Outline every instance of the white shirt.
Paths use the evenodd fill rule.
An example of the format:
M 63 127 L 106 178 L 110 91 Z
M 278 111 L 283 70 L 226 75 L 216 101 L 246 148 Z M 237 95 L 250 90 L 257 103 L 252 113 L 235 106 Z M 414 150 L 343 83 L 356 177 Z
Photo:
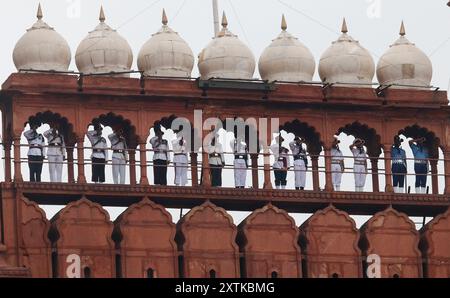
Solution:
M 154 151 L 153 160 L 169 160 L 169 148 L 167 140 L 163 139 L 160 141 L 158 137 L 156 136 L 150 140 L 150 144 L 151 144 Z
M 331 156 L 332 162 L 339 163 L 344 160 L 343 154 L 342 151 L 339 150 L 335 148 L 332 148 L 331 151 Z
M 177 163 L 184 163 L 188 162 L 188 153 L 186 145 L 187 145 L 187 141 L 180 136 L 175 140 L 172 141 L 172 145 L 174 154 L 173 161 Z M 180 144 L 181 140 L 182 142 L 180 146 Z
M 351 151 L 354 157 L 355 162 L 355 166 L 356 164 L 360 165 L 365 164 L 367 161 L 367 155 L 364 149 L 360 150 L 361 149 L 355 147 L 351 149 Z
M 92 149 L 93 147 L 91 158 L 105 159 L 106 160 L 108 159 L 108 155 L 107 144 L 106 139 L 100 135 L 99 134 L 98 136 L 96 131 L 90 131 L 86 134 L 91 143 Z
M 285 168 L 285 166 L 284 159 L 286 162 L 286 164 L 289 169 L 290 165 L 290 162 L 288 150 L 284 150 L 288 152 L 286 152 L 280 153 L 280 144 L 276 143 L 272 145 L 271 144 L 270 148 L 272 152 L 275 159 L 273 166 L 274 169 L 281 169 Z M 285 148 L 283 147 L 281 147 L 281 148 Z
M 225 162 L 225 158 L 223 152 L 222 144 L 221 143 L 216 141 L 215 146 L 214 146 L 210 144 L 207 148 L 207 152 L 209 155 L 209 164 L 212 165 L 221 165 Z M 210 156 L 212 155 L 218 155 L 216 156 Z
M 238 141 L 237 139 L 230 141 L 230 147 L 231 147 L 234 154 L 242 156 L 247 157 L 248 151 L 247 144 L 243 141 Z
M 27 139 L 28 143 L 30 145 L 27 156 L 45 156 L 45 141 L 43 136 L 35 131 L 36 130 L 29 130 L 24 133 L 24 135 Z
M 128 152 L 126 151 L 127 147 L 125 138 L 121 136 L 119 136 L 115 133 L 111 133 L 108 137 L 111 143 L 111 147 L 114 151 L 113 150 L 112 158 L 123 160 L 127 160 L 128 158 Z M 122 151 L 120 152 L 113 152 L 115 151 Z
M 65 144 L 64 137 L 57 130 L 55 134 L 54 135 L 53 129 L 51 129 L 44 132 L 45 139 L 46 138 L 47 138 L 48 144 L 47 155 L 50 156 L 65 156 Z M 57 146 L 52 146 L 52 144 L 55 145 L 57 144 Z
M 305 149 L 304 151 L 303 144 L 300 144 L 300 145 L 296 142 L 294 141 L 289 144 L 289 145 L 291 149 L 293 156 L 300 156 L 301 159 L 299 160 L 305 161 L 307 157 L 307 154 Z

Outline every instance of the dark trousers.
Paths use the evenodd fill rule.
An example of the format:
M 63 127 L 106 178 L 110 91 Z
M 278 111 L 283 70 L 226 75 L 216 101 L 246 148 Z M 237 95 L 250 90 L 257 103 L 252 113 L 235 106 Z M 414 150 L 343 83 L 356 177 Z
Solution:
M 220 165 L 210 165 L 211 181 L 212 188 L 213 187 L 218 187 L 222 186 L 222 166 Z
M 153 163 L 154 183 L 156 185 L 167 185 L 167 161 L 165 160 L 154 160 Z
M 274 170 L 275 178 L 275 185 L 278 186 L 286 186 L 287 184 L 287 179 L 286 181 L 287 175 L 287 171 L 278 169 L 276 169 Z
M 428 165 L 424 163 L 415 163 L 414 168 L 416 174 L 416 178 L 415 187 L 421 187 L 425 188 L 427 183 Z
M 105 167 L 106 161 L 103 157 L 103 159 L 96 158 L 92 158 L 92 182 L 101 182 L 101 183 L 105 182 Z
M 403 188 L 404 186 L 405 179 L 405 175 L 407 172 L 406 166 L 402 164 L 398 164 L 394 163 L 392 166 L 393 182 L 393 186 Z
M 41 182 L 41 172 L 42 174 L 43 161 L 44 157 L 40 156 L 28 156 L 29 166 L 30 178 L 30 182 Z

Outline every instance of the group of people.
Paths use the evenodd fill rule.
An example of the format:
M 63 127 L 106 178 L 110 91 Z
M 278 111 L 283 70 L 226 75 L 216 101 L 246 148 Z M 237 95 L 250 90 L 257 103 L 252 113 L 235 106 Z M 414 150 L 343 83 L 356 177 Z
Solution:
M 62 168 L 66 154 L 64 137 L 61 133 L 57 124 L 52 124 L 50 129 L 42 134 L 36 132 L 40 124 L 30 124 L 31 129 L 23 133 L 29 144 L 28 157 L 31 182 L 40 182 L 43 162 L 46 156 L 49 164 L 50 182 L 62 182 Z M 105 183 L 105 166 L 108 161 L 108 151 L 112 149 L 112 176 L 115 184 L 124 184 L 126 177 L 126 167 L 128 160 L 128 148 L 125 135 L 121 128 L 115 129 L 108 137 L 112 146 L 108 148 L 107 140 L 102 136 L 103 128 L 99 123 L 95 123 L 92 130 L 87 133 L 92 149 L 91 159 L 92 163 L 92 183 Z M 274 157 L 273 167 L 275 178 L 275 185 L 277 189 L 285 189 L 287 184 L 287 174 L 291 166 L 291 155 L 292 155 L 296 190 L 304 190 L 306 183 L 306 175 L 308 167 L 308 154 L 306 148 L 306 140 L 297 136 L 289 144 L 289 149 L 283 146 L 284 139 L 280 134 L 270 148 Z M 154 154 L 153 159 L 154 185 L 167 185 L 167 169 L 171 159 L 169 155 L 170 150 L 168 141 L 163 138 L 164 132 L 159 127 L 150 141 Z M 416 176 L 416 193 L 426 193 L 427 176 L 429 169 L 429 154 L 424 137 L 409 140 L 409 144 L 414 156 L 414 168 Z M 186 186 L 188 182 L 189 154 L 190 150 L 187 146 L 187 141 L 180 131 L 175 131 L 177 137 L 172 142 L 173 161 L 175 172 L 175 178 L 174 185 L 179 186 Z M 248 147 L 244 139 L 239 136 L 229 142 L 234 158 L 234 182 L 236 188 L 245 188 L 249 162 L 249 152 Z M 404 192 L 405 180 L 407 173 L 407 160 L 405 151 L 402 147 L 403 139 L 396 135 L 391 149 L 393 185 L 395 193 Z M 225 166 L 225 160 L 223 147 L 217 133 L 206 148 L 209 163 L 211 186 L 216 187 L 222 186 L 222 172 Z M 360 192 L 364 191 L 368 168 L 368 155 L 365 148 L 365 140 L 356 138 L 349 148 L 354 158 L 354 167 L 355 191 Z M 340 142 L 336 136 L 331 149 L 331 167 L 332 183 L 335 191 L 340 191 L 342 176 L 345 171 L 344 156 L 339 146 Z

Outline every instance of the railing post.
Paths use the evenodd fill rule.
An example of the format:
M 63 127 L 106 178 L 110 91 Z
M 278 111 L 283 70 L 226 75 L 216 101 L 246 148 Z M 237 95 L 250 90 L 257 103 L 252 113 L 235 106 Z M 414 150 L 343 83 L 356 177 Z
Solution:
M 198 155 L 196 152 L 192 152 L 190 153 L 191 165 L 191 174 L 192 186 L 197 186 L 199 185 L 198 178 L 198 165 L 197 167 L 198 161 Z
M 315 156 L 311 156 L 312 168 L 313 189 L 314 191 L 318 191 L 320 190 L 319 167 L 319 156 L 317 155 L 313 155 Z
M 75 183 L 74 172 L 74 150 L 73 145 L 69 145 L 71 146 L 66 148 L 67 156 L 68 178 L 68 183 Z
M 325 190 L 329 192 L 334 191 L 334 188 L 332 182 L 332 163 L 331 148 L 327 147 L 324 148 L 325 152 L 325 173 L 326 179 Z
M 372 178 L 372 184 L 373 192 L 380 192 L 379 184 L 378 167 L 378 158 L 374 158 L 370 159 L 371 164 Z
M 129 169 L 130 181 L 130 185 L 134 186 L 137 182 L 136 177 L 136 149 L 134 149 L 128 151 L 129 161 Z
M 81 184 L 86 183 L 85 170 L 85 165 L 84 146 L 84 136 L 82 137 L 77 138 L 77 162 L 78 174 L 77 183 Z
M 23 179 L 21 171 L 21 148 L 20 144 L 21 140 L 21 136 L 20 135 L 16 135 L 13 137 L 14 145 L 14 181 L 17 182 L 23 182 Z
M 394 192 L 394 190 L 392 184 L 392 178 L 391 159 L 392 159 L 391 154 L 391 144 L 388 144 L 384 145 L 384 153 L 385 173 L 385 192 L 390 193 Z
M 431 159 L 430 162 L 431 171 L 432 189 L 432 194 L 435 195 L 439 194 L 438 177 L 438 167 L 437 169 L 438 160 L 436 159 Z
M 271 175 L 270 171 L 271 171 L 270 157 L 270 153 L 269 146 L 265 145 L 263 150 L 264 158 L 264 184 L 263 188 L 269 190 L 273 189 L 273 187 L 271 181 Z
M 252 178 L 252 185 L 253 189 L 259 189 L 259 185 L 258 168 L 258 154 L 252 154 L 250 155 L 251 159 Z
M 4 148 L 5 164 L 5 182 L 12 182 L 11 155 L 11 148 L 12 144 L 10 140 L 6 140 L 4 144 Z
M 140 165 L 141 173 L 140 184 L 143 185 L 149 185 L 149 182 L 147 174 L 147 159 L 146 142 L 141 142 L 139 143 L 140 155 Z

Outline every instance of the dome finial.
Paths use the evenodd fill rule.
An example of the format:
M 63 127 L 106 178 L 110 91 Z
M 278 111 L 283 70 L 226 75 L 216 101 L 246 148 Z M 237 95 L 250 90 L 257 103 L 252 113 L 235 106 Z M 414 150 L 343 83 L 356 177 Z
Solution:
M 162 24 L 166 26 L 168 23 L 168 19 L 164 8 L 163 7 L 162 20 Z
M 405 36 L 406 34 L 405 28 L 403 20 L 402 20 L 401 24 L 400 33 L 399 32 L 400 36 Z
M 347 22 L 346 24 L 346 20 L 344 17 L 342 25 L 341 32 L 345 34 L 348 33 Z
M 222 18 L 222 24 L 223 28 L 227 28 L 228 24 L 228 21 L 224 10 Z
M 106 19 L 104 11 L 103 6 L 101 6 L 100 11 L 99 19 L 101 23 L 105 22 Z
M 282 16 L 281 30 L 282 29 L 284 31 L 288 30 L 287 29 L 287 24 L 284 13 Z
M 39 2 L 37 13 L 37 19 L 40 20 L 43 18 L 43 14 L 41 5 Z

